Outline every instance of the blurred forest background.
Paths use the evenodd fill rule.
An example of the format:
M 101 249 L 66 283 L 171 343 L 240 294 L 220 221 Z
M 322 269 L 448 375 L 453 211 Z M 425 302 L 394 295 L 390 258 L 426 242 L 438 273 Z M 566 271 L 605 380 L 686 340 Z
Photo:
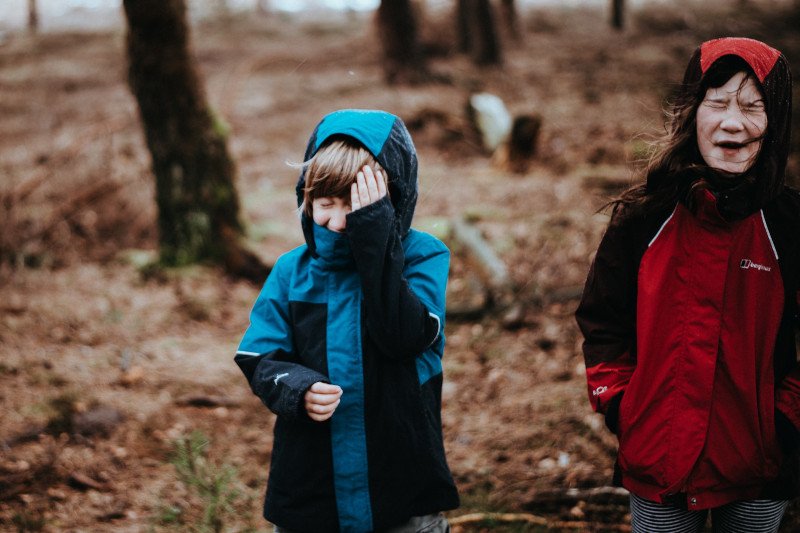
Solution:
M 9 0 L 0 9 L 0 531 L 270 531 L 260 514 L 275 419 L 250 392 L 232 358 L 263 276 L 279 254 L 303 242 L 293 194 L 297 171 L 285 163 L 301 161 L 308 134 L 323 114 L 342 107 L 383 108 L 405 119 L 420 155 L 420 195 L 415 226 L 444 238 L 453 252 L 448 307 L 443 419 L 449 461 L 462 496 L 462 508 L 448 514 L 455 531 L 629 531 L 626 494 L 610 485 L 616 442 L 587 402 L 580 336 L 572 317 L 591 258 L 609 217 L 597 210 L 629 183 L 663 127 L 663 110 L 693 49 L 704 39 L 732 35 L 759 38 L 780 49 L 800 70 L 800 4 L 797 0 L 553 1 L 399 0 L 336 2 L 189 0 L 185 16 L 178 0 L 93 1 Z M 792 504 L 782 530 L 800 531 L 800 505 Z M 797 175 L 797 134 L 789 170 Z

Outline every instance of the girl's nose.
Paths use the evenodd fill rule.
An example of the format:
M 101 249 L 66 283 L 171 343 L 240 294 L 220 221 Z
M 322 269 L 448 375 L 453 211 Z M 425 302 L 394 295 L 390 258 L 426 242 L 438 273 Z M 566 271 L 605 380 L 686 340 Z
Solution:
M 745 128 L 744 123 L 745 118 L 741 109 L 737 106 L 730 106 L 726 112 L 720 125 L 721 128 L 727 131 L 740 131 Z

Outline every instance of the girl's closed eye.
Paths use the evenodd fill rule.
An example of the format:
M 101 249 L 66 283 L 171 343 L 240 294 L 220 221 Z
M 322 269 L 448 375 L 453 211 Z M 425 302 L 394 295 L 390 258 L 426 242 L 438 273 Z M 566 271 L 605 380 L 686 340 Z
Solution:
M 748 112 L 756 113 L 763 112 L 765 108 L 763 101 L 757 101 L 755 102 L 747 103 L 743 105 L 743 109 Z
M 728 105 L 728 102 L 723 100 L 717 100 L 708 99 L 703 102 L 703 105 L 713 109 L 726 109 Z

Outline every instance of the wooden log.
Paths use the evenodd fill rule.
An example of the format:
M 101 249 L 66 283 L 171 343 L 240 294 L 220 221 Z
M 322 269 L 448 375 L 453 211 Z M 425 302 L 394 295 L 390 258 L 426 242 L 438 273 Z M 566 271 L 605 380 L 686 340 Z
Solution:
M 480 138 L 483 148 L 489 153 L 493 152 L 508 140 L 513 124 L 512 118 L 502 99 L 492 93 L 478 93 L 471 95 L 465 107 L 467 118 Z
M 461 217 L 453 219 L 452 225 L 453 237 L 466 247 L 485 272 L 490 290 L 494 293 L 503 293 L 511 290 L 511 279 L 504 263 L 496 254 L 489 243 L 481 236 L 480 232 L 475 226 L 468 223 Z
M 513 120 L 510 132 L 507 141 L 500 145 L 493 155 L 493 162 L 497 167 L 509 172 L 524 174 L 529 168 L 538 151 L 538 142 L 542 121 L 541 117 L 535 114 L 517 115 Z

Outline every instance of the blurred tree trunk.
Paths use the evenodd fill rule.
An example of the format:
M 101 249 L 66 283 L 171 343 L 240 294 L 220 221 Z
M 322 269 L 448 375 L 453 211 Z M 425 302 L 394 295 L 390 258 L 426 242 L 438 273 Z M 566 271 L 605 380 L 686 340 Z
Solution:
M 614 29 L 618 30 L 622 30 L 624 26 L 625 14 L 625 4 L 624 0 L 611 0 L 611 10 L 612 14 L 611 19 L 611 24 Z
M 160 253 L 162 263 L 169 265 L 183 265 L 203 261 L 209 261 L 224 265 L 231 273 L 257 281 L 267 274 L 266 267 L 239 243 L 244 230 L 239 220 L 239 204 L 235 186 L 235 166 L 227 151 L 225 125 L 209 108 L 188 48 L 189 33 L 184 0 L 122 0 L 128 23 L 127 45 L 130 87 L 137 100 L 156 180 Z
M 426 78 L 426 70 L 425 60 L 419 40 L 419 34 L 412 6 L 409 0 L 381 0 L 377 13 L 378 37 L 383 48 L 385 77 L 388 83 L 418 82 Z
M 495 65 L 501 63 L 501 48 L 495 26 L 495 22 L 491 4 L 488 0 L 458 0 L 456 8 L 457 30 L 459 50 L 470 55 L 474 63 L 481 65 Z
M 258 13 L 265 14 L 269 14 L 272 10 L 271 4 L 270 0 L 258 0 L 256 5 L 256 9 Z
M 516 5 L 514 0 L 502 0 L 500 5 L 502 14 L 503 25 L 507 30 L 508 36 L 515 41 L 519 41 L 521 37 L 519 26 L 519 20 L 517 12 Z
M 38 31 L 39 25 L 39 18 L 37 6 L 37 0 L 28 0 L 28 27 L 29 31 L 34 33 Z
M 470 36 L 468 8 L 467 2 L 461 0 L 457 0 L 456 5 L 456 24 L 457 48 L 459 52 L 466 54 L 470 53 L 471 45 L 471 40 Z
M 230 11 L 227 0 L 214 0 L 213 4 L 215 15 L 222 17 L 226 17 L 230 15 Z

